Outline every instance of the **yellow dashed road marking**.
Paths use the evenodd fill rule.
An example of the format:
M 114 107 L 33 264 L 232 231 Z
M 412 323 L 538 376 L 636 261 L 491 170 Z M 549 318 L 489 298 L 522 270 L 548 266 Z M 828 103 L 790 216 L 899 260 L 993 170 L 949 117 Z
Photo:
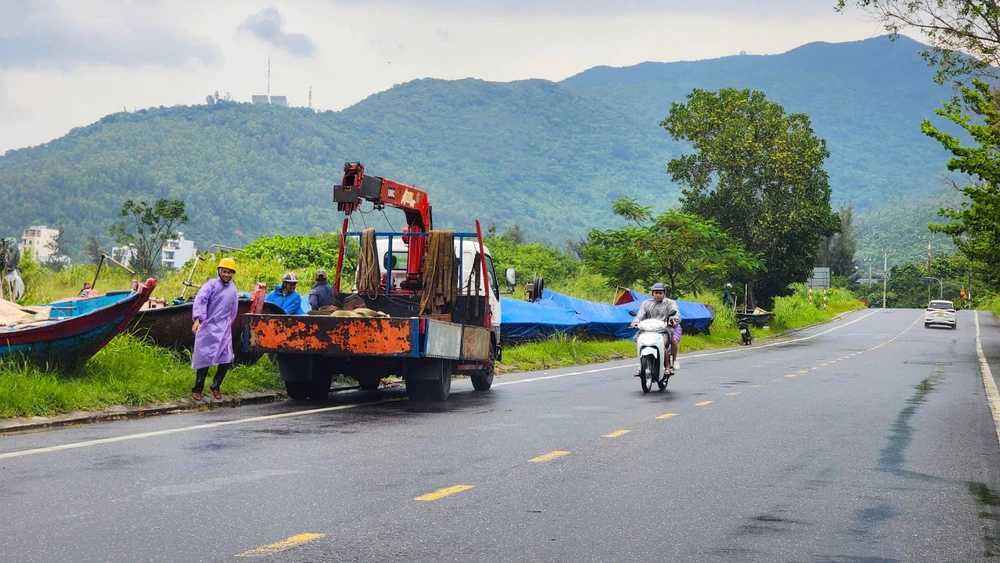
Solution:
M 811 370 L 817 370 L 818 368 L 818 366 L 814 366 L 816 367 L 812 367 Z
M 546 462 L 568 454 L 572 452 L 566 451 L 561 451 L 557 450 L 534 458 L 528 461 L 537 463 Z
M 668 413 L 656 417 L 656 419 L 667 419 L 676 416 L 678 416 L 677 413 Z
M 437 491 L 416 497 L 414 500 L 421 501 L 433 501 L 456 493 L 468 490 L 474 487 L 470 485 L 456 485 L 449 487 L 438 489 Z
M 264 546 L 238 554 L 237 557 L 247 557 L 274 554 L 282 551 L 305 543 L 317 539 L 325 537 L 325 534 L 319 533 L 303 533 L 291 537 L 285 540 Z
M 695 406 L 700 406 L 698 407 L 706 406 L 710 404 L 712 404 L 713 401 L 705 401 L 697 403 L 696 404 Z
M 787 378 L 791 378 L 796 377 L 797 374 L 788 374 L 784 376 Z
M 619 430 L 605 435 L 603 435 L 603 437 L 610 438 L 615 438 L 621 436 L 630 432 L 630 430 L 624 429 L 623 430 Z
M 797 372 L 803 374 L 808 373 L 808 370 L 800 370 Z
M 740 392 L 732 392 L 725 395 L 730 396 L 735 396 L 740 394 Z
M 753 385 L 750 387 L 757 389 L 763 388 L 762 387 L 762 385 Z

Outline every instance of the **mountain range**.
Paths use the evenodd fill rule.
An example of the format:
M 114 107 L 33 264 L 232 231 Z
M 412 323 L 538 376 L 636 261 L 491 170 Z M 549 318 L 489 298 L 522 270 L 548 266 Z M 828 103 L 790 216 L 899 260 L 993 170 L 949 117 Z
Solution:
M 897 259 L 923 256 L 927 221 L 935 219 L 937 207 L 958 201 L 940 180 L 948 155 L 919 126 L 953 91 L 933 82 L 933 72 L 917 53 L 924 46 L 908 38 L 881 37 L 851 43 L 811 43 L 779 55 L 742 55 L 690 62 L 646 63 L 624 68 L 596 67 L 559 82 L 528 80 L 500 83 L 477 80 L 421 79 L 398 85 L 338 112 L 227 102 L 116 113 L 41 146 L 9 151 L 0 158 L 0 188 L 4 191 L 0 236 L 18 236 L 27 225 L 64 223 L 69 244 L 79 251 L 85 236 L 105 234 L 127 197 L 184 199 L 191 221 L 181 229 L 203 248 L 214 242 L 241 246 L 263 235 L 333 230 L 340 226 L 331 194 L 346 161 L 362 161 L 369 173 L 420 187 L 431 193 L 436 228 L 470 229 L 472 217 L 503 228 L 517 222 L 531 238 L 555 243 L 584 236 L 591 229 L 618 225 L 609 202 L 625 194 L 660 210 L 677 203 L 679 191 L 666 174 L 667 162 L 690 148 L 674 141 L 658 123 L 694 88 L 715 90 L 727 86 L 760 90 L 791 113 L 806 113 L 832 153 L 827 164 L 835 206 L 852 203 L 861 226 L 859 259 L 890 245 Z M 403 219 L 389 211 L 356 216 L 355 226 L 399 226 Z

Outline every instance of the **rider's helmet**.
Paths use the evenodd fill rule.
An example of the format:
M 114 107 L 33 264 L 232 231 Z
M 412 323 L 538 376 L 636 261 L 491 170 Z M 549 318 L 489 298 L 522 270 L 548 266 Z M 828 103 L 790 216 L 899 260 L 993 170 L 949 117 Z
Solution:
M 664 284 L 657 282 L 652 285 L 651 290 L 652 291 L 664 291 L 665 293 L 665 288 Z
M 297 284 L 298 280 L 294 273 L 289 272 L 284 275 L 281 282 L 286 283 Z

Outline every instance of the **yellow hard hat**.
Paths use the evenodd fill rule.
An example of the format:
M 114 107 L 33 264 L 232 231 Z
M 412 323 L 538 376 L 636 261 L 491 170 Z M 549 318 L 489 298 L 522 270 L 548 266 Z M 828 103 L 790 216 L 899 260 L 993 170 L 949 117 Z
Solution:
M 234 259 L 230 257 L 224 257 L 218 265 L 218 268 L 225 268 L 231 270 L 235 272 L 236 270 L 236 263 Z

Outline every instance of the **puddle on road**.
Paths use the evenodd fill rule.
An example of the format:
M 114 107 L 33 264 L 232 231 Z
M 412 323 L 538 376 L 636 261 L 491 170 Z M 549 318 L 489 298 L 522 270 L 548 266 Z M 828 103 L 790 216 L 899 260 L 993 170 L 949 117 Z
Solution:
M 933 373 L 914 387 L 916 391 L 906 402 L 909 406 L 905 407 L 899 414 L 891 427 L 886 446 L 881 450 L 878 462 L 878 469 L 900 476 L 916 478 L 926 480 L 935 478 L 930 476 L 903 469 L 906 462 L 906 450 L 912 442 L 914 430 L 910 422 L 920 405 L 927 401 L 927 395 L 933 392 L 938 381 L 943 375 L 943 369 L 940 365 L 934 369 Z
M 1000 494 L 993 491 L 984 483 L 974 482 L 968 482 L 968 491 L 976 500 L 980 507 L 979 517 L 982 521 L 983 543 L 983 556 L 988 557 L 1000 557 Z

